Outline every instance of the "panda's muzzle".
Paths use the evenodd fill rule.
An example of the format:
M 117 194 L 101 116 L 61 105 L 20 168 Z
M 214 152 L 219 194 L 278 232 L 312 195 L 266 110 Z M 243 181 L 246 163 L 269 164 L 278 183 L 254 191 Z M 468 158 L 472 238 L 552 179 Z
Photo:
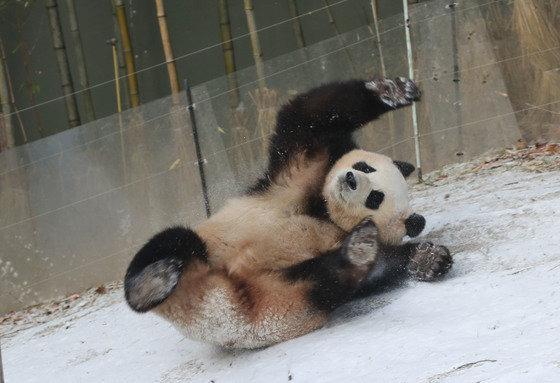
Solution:
M 345 180 L 350 189 L 355 190 L 357 189 L 357 181 L 353 173 L 354 172 L 347 172 L 346 175 Z
M 425 226 L 426 221 L 424 217 L 418 214 L 414 213 L 408 217 L 405 221 L 406 234 L 410 237 L 416 237 L 421 233 Z

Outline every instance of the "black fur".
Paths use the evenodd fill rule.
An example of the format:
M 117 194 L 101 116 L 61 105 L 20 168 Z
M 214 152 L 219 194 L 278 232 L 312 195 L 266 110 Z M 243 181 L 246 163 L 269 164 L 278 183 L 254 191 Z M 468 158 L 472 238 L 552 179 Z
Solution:
M 415 237 L 419 235 L 423 230 L 426 222 L 424 217 L 418 214 L 414 213 L 409 217 L 405 220 L 405 227 L 407 231 L 406 234 L 410 237 Z
M 355 284 L 342 282 L 337 271 L 341 269 L 345 269 L 351 266 L 347 260 L 340 256 L 339 251 L 333 251 L 315 258 L 310 259 L 299 264 L 292 266 L 287 269 L 285 274 L 288 280 L 294 281 L 301 280 L 312 280 L 314 284 L 310 291 L 310 299 L 312 303 L 317 309 L 329 312 L 351 299 L 356 290 Z
M 393 162 L 401 172 L 406 179 L 415 169 L 415 167 L 411 164 L 407 162 L 399 161 L 393 161 Z
M 310 216 L 317 219 L 324 220 L 329 220 L 329 216 L 327 208 L 326 201 L 321 195 L 315 194 L 310 196 L 307 200 L 304 205 L 303 214 Z
M 366 173 L 371 173 L 376 171 L 376 169 L 368 165 L 366 162 L 360 161 L 352 166 L 353 169 L 356 170 Z
M 397 286 L 407 279 L 408 275 L 407 268 L 417 245 L 416 243 L 407 243 L 407 244 L 396 246 L 381 244 L 375 268 L 371 272 L 369 277 L 362 283 L 356 295 L 358 297 L 379 293 L 386 291 Z
M 421 243 L 407 243 L 399 246 L 395 246 L 380 244 L 380 248 L 378 254 L 375 266 L 369 277 L 362 282 L 360 288 L 355 295 L 355 297 L 361 297 L 384 292 L 400 285 L 409 278 L 425 281 L 434 281 L 439 279 L 446 274 L 452 265 L 453 261 L 448 248 L 441 246 L 436 246 L 429 242 Z
M 300 95 L 288 103 L 279 111 L 275 131 L 270 140 L 268 167 L 264 176 L 248 190 L 249 194 L 263 193 L 267 190 L 277 175 L 289 165 L 289 161 L 296 153 L 304 153 L 309 156 L 324 152 L 329 156 L 331 166 L 342 156 L 357 147 L 352 138 L 352 133 L 363 125 L 392 109 L 410 104 L 411 100 L 418 98 L 420 93 L 414 85 L 406 84 L 399 80 L 393 82 L 389 80 L 379 80 L 379 90 L 368 89 L 363 80 L 351 80 L 344 82 L 327 84 Z M 393 98 L 393 104 L 387 104 L 388 98 Z
M 346 259 L 340 249 L 306 261 L 288 268 L 285 275 L 290 280 L 309 280 L 315 282 L 310 291 L 310 299 L 315 307 L 328 312 L 345 303 L 355 298 L 381 293 L 397 287 L 410 278 L 427 281 L 437 280 L 446 273 L 453 263 L 448 249 L 442 246 L 435 246 L 428 242 L 424 243 L 408 243 L 397 246 L 388 245 L 379 243 L 375 263 L 372 270 L 367 278 L 357 284 L 349 280 L 340 278 L 340 272 L 351 269 L 352 265 Z
M 266 193 L 279 174 L 292 164 L 289 160 L 300 154 L 311 158 L 319 154 L 327 154 L 330 167 L 343 155 L 356 148 L 351 134 L 363 125 L 390 110 L 408 105 L 421 95 L 415 85 L 405 78 L 394 80 L 380 80 L 366 84 L 361 80 L 333 83 L 316 88 L 295 98 L 279 111 L 275 131 L 271 138 L 269 149 L 268 167 L 263 177 L 248 190 L 248 195 Z M 192 230 L 181 227 L 175 227 L 157 234 L 136 254 L 127 271 L 125 278 L 125 295 L 128 303 L 136 311 L 144 312 L 156 306 L 168 297 L 176 286 L 182 270 L 195 260 L 207 262 L 207 251 L 203 240 Z M 290 280 L 310 280 L 315 282 L 310 294 L 313 304 L 321 310 L 331 310 L 350 299 L 360 286 L 360 282 L 347 276 L 359 271 L 363 276 L 365 266 L 353 265 L 347 256 L 349 251 L 348 238 L 362 229 L 376 230 L 371 222 L 354 229 L 341 248 L 285 269 L 286 278 Z M 329 219 L 322 193 L 318 192 L 305 200 L 301 212 L 320 219 Z M 383 193 L 375 191 L 368 198 L 367 207 L 378 208 L 384 197 Z M 373 243 L 358 235 L 357 240 L 364 239 L 362 243 L 354 243 L 357 254 L 370 254 L 370 250 L 364 252 Z M 400 263 L 393 268 L 393 261 L 386 261 L 392 266 L 380 274 L 390 276 L 397 270 L 401 270 Z M 394 162 L 404 174 L 409 171 L 409 167 L 399 165 L 406 163 Z M 355 170 L 367 172 L 376 170 L 365 165 Z M 246 286 L 239 284 L 239 290 L 247 290 Z
M 126 300 L 133 309 L 140 312 L 145 312 L 161 303 L 173 290 L 184 267 L 195 259 L 206 262 L 207 258 L 206 246 L 197 234 L 192 230 L 182 227 L 175 227 L 164 230 L 152 238 L 137 252 L 126 272 L 124 286 Z M 158 264 L 158 272 L 153 274 L 152 278 L 158 278 L 163 281 L 167 281 L 171 284 L 166 286 L 166 291 L 158 291 L 157 297 L 150 296 L 138 297 L 136 282 L 136 278 L 140 276 L 145 268 Z
M 366 218 L 352 230 L 339 249 L 334 250 L 285 269 L 285 277 L 290 281 L 307 280 L 313 283 L 309 293 L 309 297 L 312 303 L 317 309 L 329 312 L 352 298 L 360 286 L 361 281 L 367 274 L 376 261 L 376 255 L 378 247 L 377 238 L 377 230 L 374 224 L 370 219 Z
M 383 192 L 372 190 L 368 196 L 365 203 L 365 206 L 370 209 L 374 210 L 378 209 L 381 204 L 383 201 L 385 196 Z

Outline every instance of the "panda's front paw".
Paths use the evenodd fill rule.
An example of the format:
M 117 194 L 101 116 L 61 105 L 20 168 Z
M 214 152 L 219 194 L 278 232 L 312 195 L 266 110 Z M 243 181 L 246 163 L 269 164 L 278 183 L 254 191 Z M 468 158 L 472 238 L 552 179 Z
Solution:
M 412 255 L 407 267 L 409 275 L 410 275 L 416 279 L 424 281 L 430 281 L 435 280 L 445 275 L 452 266 L 453 260 L 448 249 L 444 246 L 437 246 L 429 242 L 425 242 L 417 245 Z
M 419 100 L 421 93 L 418 87 L 411 79 L 400 77 L 394 80 L 388 79 L 373 80 L 365 83 L 366 88 L 376 93 L 379 97 L 380 101 L 384 103 L 388 108 L 393 109 L 403 106 L 410 105 L 415 100 Z
M 341 248 L 342 255 L 354 266 L 363 266 L 371 264 L 376 260 L 378 249 L 378 231 L 373 221 L 369 218 L 365 218 L 355 227 L 352 230 L 344 242 Z

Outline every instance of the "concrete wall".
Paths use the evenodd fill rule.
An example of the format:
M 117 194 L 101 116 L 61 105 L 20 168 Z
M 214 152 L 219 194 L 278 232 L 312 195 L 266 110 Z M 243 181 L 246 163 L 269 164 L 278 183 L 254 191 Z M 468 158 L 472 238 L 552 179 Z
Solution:
M 109 281 L 122 280 L 127 263 L 147 238 L 163 228 L 175 224 L 195 225 L 206 218 L 193 137 L 183 94 L 164 97 L 118 115 L 112 115 L 0 154 L 0 313 L 58 297 Z M 453 47 L 449 12 L 443 0 L 412 9 L 411 17 L 418 21 L 411 30 L 420 40 L 413 43 L 417 79 L 425 97 L 419 107 L 420 144 L 424 171 L 515 143 L 520 135 L 497 62 L 505 58 L 495 56 L 480 9 L 471 9 L 473 2 L 462 2 L 456 11 L 464 10 L 457 19 L 462 84 L 456 89 L 454 79 Z M 202 153 L 213 212 L 255 179 L 264 165 L 267 133 L 271 130 L 277 108 L 289 97 L 324 82 L 358 76 L 379 76 L 380 58 L 369 27 L 363 27 L 309 46 L 304 51 L 285 54 L 265 62 L 267 84 L 275 99 L 265 105 L 251 101 L 258 89 L 254 67 L 237 72 L 244 110 L 230 111 L 227 79 L 223 76 L 193 88 Z M 394 112 L 360 131 L 358 141 L 363 148 L 414 162 L 413 136 L 410 107 Z M 382 40 L 388 77 L 402 76 L 408 73 L 402 16 L 398 15 L 381 23 Z M 456 128 L 459 112 L 464 125 L 461 130 Z M 464 155 L 457 158 L 456 150 L 461 150 Z M 457 139 L 460 130 L 463 140 Z

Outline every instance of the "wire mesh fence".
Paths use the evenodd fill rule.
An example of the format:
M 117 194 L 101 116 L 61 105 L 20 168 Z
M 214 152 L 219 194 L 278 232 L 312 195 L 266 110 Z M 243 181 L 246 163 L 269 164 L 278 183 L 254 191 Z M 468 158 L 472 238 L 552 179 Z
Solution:
M 0 313 L 23 307 L 109 281 L 122 279 L 126 265 L 142 243 L 156 231 L 174 224 L 196 225 L 206 218 L 197 157 L 185 96 L 182 92 L 0 154 L 0 291 Z M 410 26 L 415 77 L 423 93 L 423 100 L 418 106 L 420 149 L 423 169 L 427 171 L 481 154 L 489 150 L 515 145 L 518 141 L 557 139 L 560 135 L 560 97 L 554 89 L 560 89 L 560 71 L 556 68 L 560 51 L 559 37 L 550 31 L 545 41 L 528 39 L 533 31 L 520 21 L 524 11 L 519 4 L 531 0 L 463 1 L 450 7 L 450 2 L 439 0 L 416 5 L 410 9 Z M 192 88 L 198 132 L 211 209 L 215 211 L 257 177 L 266 162 L 267 139 L 273 128 L 277 109 L 295 94 L 325 82 L 357 77 L 380 77 L 383 65 L 389 77 L 407 75 L 408 69 L 403 16 L 397 16 L 379 22 L 380 35 L 375 36 L 373 27 L 366 26 L 265 62 L 264 77 L 266 88 L 262 88 L 255 67 L 235 72 L 241 104 L 232 110 L 228 77 L 222 77 Z M 359 131 L 356 136 L 360 147 L 415 163 L 411 111 L 403 108 Z M 543 16 L 542 23 L 551 22 Z

